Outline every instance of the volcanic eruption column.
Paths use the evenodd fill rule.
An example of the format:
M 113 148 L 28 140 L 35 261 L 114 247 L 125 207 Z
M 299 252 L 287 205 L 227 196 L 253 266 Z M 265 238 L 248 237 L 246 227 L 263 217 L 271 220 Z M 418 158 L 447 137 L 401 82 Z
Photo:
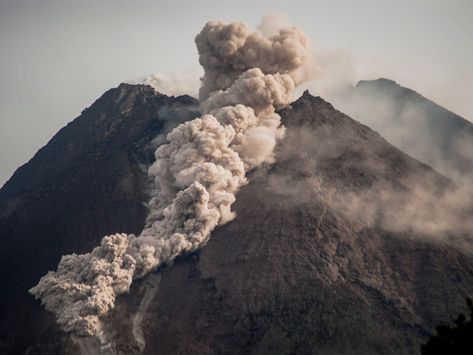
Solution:
M 285 133 L 276 110 L 290 103 L 296 85 L 301 82 L 308 56 L 308 40 L 298 28 L 290 27 L 281 29 L 277 35 L 266 37 L 262 32 L 251 32 L 244 23 L 208 22 L 195 39 L 204 73 L 199 97 L 203 116 L 176 127 L 167 137 L 168 143 L 159 147 L 155 152 L 156 160 L 148 171 L 154 182 L 146 226 L 139 236 L 116 234 L 104 237 L 100 245 L 87 254 L 63 256 L 56 271 L 49 271 L 30 292 L 50 311 L 55 313 L 57 321 L 63 330 L 84 336 L 95 335 L 100 331 L 100 318 L 114 307 L 116 296 L 129 291 L 132 281 L 154 271 L 161 265 L 172 262 L 176 256 L 196 250 L 206 244 L 214 228 L 231 220 L 234 216 L 231 209 L 237 190 L 246 183 L 245 172 L 273 160 L 273 147 Z

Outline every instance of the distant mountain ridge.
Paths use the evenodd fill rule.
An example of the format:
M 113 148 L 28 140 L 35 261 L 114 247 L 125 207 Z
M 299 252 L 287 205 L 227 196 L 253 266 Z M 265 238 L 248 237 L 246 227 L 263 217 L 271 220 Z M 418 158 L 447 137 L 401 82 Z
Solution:
M 169 97 L 157 94 L 149 86 L 124 84 L 106 93 L 79 117 L 63 129 L 0 190 L 0 280 L 4 286 L 0 294 L 0 354 L 76 354 L 80 353 L 133 354 L 306 354 L 380 354 L 416 353 L 437 324 L 464 309 L 464 296 L 473 294 L 473 255 L 453 247 L 451 241 L 464 237 L 461 233 L 440 231 L 434 239 L 421 232 L 425 222 L 437 213 L 436 203 L 456 188 L 450 180 L 386 142 L 379 134 L 342 113 L 322 99 L 306 93 L 280 113 L 287 129 L 285 138 L 276 149 L 276 164 L 250 173 L 250 183 L 238 193 L 235 205 L 236 219 L 214 231 L 208 244 L 200 252 L 178 258 L 173 265 L 136 282 L 128 295 L 119 298 L 115 309 L 104 318 L 104 345 L 97 339 L 78 339 L 59 331 L 52 317 L 26 292 L 45 272 L 55 268 L 62 254 L 89 252 L 105 234 L 117 232 L 135 233 L 143 227 L 146 215 L 147 185 L 146 167 L 152 162 L 154 148 L 165 141 L 163 136 L 176 125 L 199 115 L 197 101 L 189 97 Z M 416 215 L 409 207 L 422 207 L 426 214 Z
M 427 99 L 413 90 L 403 87 L 392 80 L 381 78 L 376 80 L 365 80 L 358 83 L 355 88 L 346 90 L 335 101 L 338 107 L 343 111 L 378 131 L 391 143 L 407 153 L 433 167 L 456 182 L 465 186 L 470 185 L 473 181 L 473 123 Z

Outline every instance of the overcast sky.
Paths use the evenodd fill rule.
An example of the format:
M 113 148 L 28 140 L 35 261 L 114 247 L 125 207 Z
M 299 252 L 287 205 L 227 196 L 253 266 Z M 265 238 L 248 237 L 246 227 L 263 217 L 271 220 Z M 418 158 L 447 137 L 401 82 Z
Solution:
M 197 66 L 197 54 L 193 41 L 195 35 L 208 20 L 244 21 L 255 27 L 264 15 L 276 12 L 286 14 L 290 22 L 302 28 L 309 35 L 315 50 L 330 50 L 341 55 L 351 80 L 389 77 L 473 121 L 473 0 L 386 0 L 328 1 L 306 0 L 302 1 L 214 0 L 156 0 L 152 1 L 108 0 L 0 0 L 0 186 L 6 181 L 17 167 L 23 164 L 61 128 L 108 89 L 117 86 L 120 82 L 138 80 L 156 72 L 173 72 Z

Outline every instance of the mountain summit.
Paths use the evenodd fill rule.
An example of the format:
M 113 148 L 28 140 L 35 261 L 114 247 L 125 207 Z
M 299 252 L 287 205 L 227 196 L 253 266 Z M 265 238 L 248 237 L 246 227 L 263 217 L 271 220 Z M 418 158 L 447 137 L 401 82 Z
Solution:
M 473 124 L 469 121 L 444 108 L 414 91 L 404 87 L 389 79 L 381 78 L 376 80 L 360 81 L 355 88 L 348 89 L 335 99 L 337 106 L 345 112 L 381 133 L 392 144 L 414 157 L 431 166 L 457 183 L 469 187 L 473 181 Z
M 1 324 L 0 352 L 12 354 L 90 353 L 129 354 L 307 354 L 380 354 L 417 353 L 437 324 L 464 309 L 464 297 L 473 292 L 473 259 L 467 247 L 471 235 L 458 224 L 449 223 L 463 217 L 449 213 L 441 202 L 456 193 L 456 187 L 450 180 L 391 145 L 376 132 L 335 109 L 331 104 L 306 92 L 297 100 L 279 112 L 286 127 L 285 139 L 275 149 L 275 164 L 251 171 L 248 185 L 238 192 L 235 207 L 236 219 L 216 229 L 207 245 L 200 251 L 184 256 L 133 284 L 129 294 L 118 297 L 116 308 L 103 319 L 103 332 L 98 338 L 79 338 L 60 331 L 52 318 L 27 292 L 47 271 L 55 268 L 63 254 L 88 252 L 104 235 L 117 232 L 137 233 L 145 224 L 148 181 L 146 171 L 153 159 L 152 153 L 174 126 L 199 115 L 197 101 L 189 97 L 169 97 L 157 94 L 148 86 L 123 84 L 106 93 L 59 133 L 10 179 L 0 191 Z

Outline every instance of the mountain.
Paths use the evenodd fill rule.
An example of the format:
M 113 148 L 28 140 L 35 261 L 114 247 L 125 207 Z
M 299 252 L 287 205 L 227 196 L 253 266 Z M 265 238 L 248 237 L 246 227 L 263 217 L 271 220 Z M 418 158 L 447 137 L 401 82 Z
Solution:
M 153 159 L 153 150 L 164 141 L 164 134 L 175 125 L 198 115 L 198 103 L 190 97 L 172 97 L 156 94 L 148 86 L 123 84 L 107 93 L 59 133 L 25 165 L 19 169 L 0 191 L 1 312 L 0 353 L 11 354 L 135 354 L 380 354 L 418 353 L 437 324 L 466 309 L 464 298 L 473 293 L 473 259 L 470 248 L 471 232 L 460 223 L 473 212 L 465 203 L 459 210 L 452 208 L 450 196 L 456 196 L 456 186 L 450 180 L 391 145 L 376 132 L 338 111 L 330 104 L 308 92 L 280 113 L 287 128 L 285 138 L 277 147 L 274 165 L 251 172 L 248 185 L 239 190 L 234 208 L 238 217 L 215 230 L 209 242 L 201 251 L 176 259 L 175 263 L 134 283 L 129 294 L 119 298 L 115 309 L 103 319 L 104 328 L 100 338 L 78 338 L 59 331 L 51 314 L 45 311 L 27 292 L 48 270 L 54 269 L 63 254 L 88 252 L 104 235 L 116 232 L 136 233 L 143 227 L 146 213 L 147 189 L 146 167 Z
M 27 292 L 46 271 L 54 269 L 63 254 L 88 252 L 99 242 L 102 236 L 118 231 L 137 234 L 142 228 L 146 213 L 146 168 L 154 158 L 154 145 L 179 123 L 197 116 L 198 103 L 195 99 L 183 96 L 177 98 L 158 95 L 149 86 L 121 84 L 118 88 L 108 91 L 89 108 L 85 109 L 79 117 L 62 129 L 26 164 L 18 169 L 0 191 L 0 278 L 2 286 L 0 293 L 0 353 L 22 353 L 34 339 L 41 339 L 45 321 L 52 322 L 51 318 L 40 309 Z
M 360 81 L 355 88 L 347 89 L 334 100 L 340 109 L 381 133 L 390 143 L 449 177 L 457 183 L 468 186 L 473 182 L 473 123 L 453 113 L 410 89 L 403 87 L 391 80 L 382 78 L 375 80 Z

